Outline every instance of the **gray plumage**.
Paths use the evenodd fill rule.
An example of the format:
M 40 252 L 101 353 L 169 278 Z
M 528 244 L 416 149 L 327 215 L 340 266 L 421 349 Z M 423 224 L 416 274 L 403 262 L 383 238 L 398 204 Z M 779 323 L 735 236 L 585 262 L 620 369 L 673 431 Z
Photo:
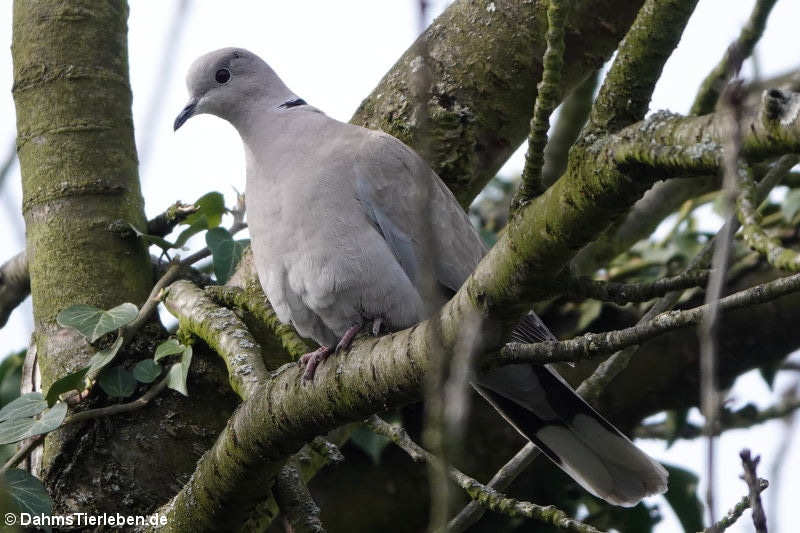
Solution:
M 244 143 L 247 166 L 247 207 L 255 262 L 262 287 L 279 318 L 324 347 L 331 348 L 366 323 L 379 323 L 389 330 L 400 330 L 422 321 L 460 287 L 487 250 L 451 192 L 416 153 L 393 136 L 333 120 L 292 93 L 265 62 L 247 50 L 227 48 L 204 55 L 193 63 L 186 81 L 192 98 L 175 122 L 175 130 L 196 113 L 211 113 L 229 121 L 238 131 Z M 590 492 L 618 505 L 633 505 L 646 495 L 666 490 L 666 472 L 584 402 L 561 379 L 545 367 L 514 364 L 478 377 L 476 388 L 509 421 Z M 531 313 L 514 332 L 520 340 L 532 342 L 552 337 L 546 327 Z

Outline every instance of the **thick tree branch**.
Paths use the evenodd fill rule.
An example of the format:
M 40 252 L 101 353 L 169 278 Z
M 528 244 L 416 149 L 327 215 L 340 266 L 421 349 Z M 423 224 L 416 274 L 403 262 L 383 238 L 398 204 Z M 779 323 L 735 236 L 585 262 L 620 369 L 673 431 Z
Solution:
M 200 289 L 188 281 L 179 280 L 169 286 L 164 302 L 165 306 L 179 321 L 181 327 L 203 339 L 225 361 L 232 389 L 242 398 L 248 398 L 251 392 L 268 376 L 258 344 L 241 321 L 231 310 L 217 305 Z
M 730 125 L 723 112 L 697 117 L 684 117 L 666 112 L 658 112 L 642 122 L 625 129 L 612 141 L 614 157 L 620 165 L 649 165 L 665 173 L 664 177 L 682 175 L 688 173 L 707 173 L 716 171 L 721 162 L 720 149 L 730 134 Z M 758 106 L 746 113 L 741 122 L 742 136 L 742 156 L 748 159 L 757 160 L 800 152 L 800 93 L 771 89 L 764 92 Z
M 590 129 L 615 132 L 643 119 L 648 108 L 655 85 L 660 77 L 664 64 L 673 52 L 696 5 L 698 0 L 648 0 L 641 8 L 633 24 L 620 45 L 614 63 L 605 78 L 590 115 Z
M 299 468 L 294 460 L 290 460 L 282 467 L 277 476 L 275 488 L 273 492 L 278 505 L 291 526 L 292 533 L 324 533 L 325 530 L 319 518 L 320 509 L 314 501 L 300 474 Z

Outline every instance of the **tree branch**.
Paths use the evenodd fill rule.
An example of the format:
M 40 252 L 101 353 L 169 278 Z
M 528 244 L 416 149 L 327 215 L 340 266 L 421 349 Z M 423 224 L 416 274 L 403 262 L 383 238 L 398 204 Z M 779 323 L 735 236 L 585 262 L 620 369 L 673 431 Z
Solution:
M 736 41 L 728 48 L 720 61 L 705 78 L 701 84 L 690 111 L 691 115 L 703 115 L 712 112 L 725 85 L 730 79 L 731 68 L 733 64 L 751 56 L 754 49 L 763 34 L 768 17 L 777 0 L 757 0 L 747 22 L 741 31 Z
M 740 518 L 744 511 L 751 507 L 751 501 L 749 495 L 744 497 L 719 521 L 704 530 L 703 533 L 721 533 L 730 527 Z M 758 479 L 758 492 L 761 492 L 767 488 L 768 488 L 769 484 L 766 479 Z
M 766 517 L 761 500 L 760 492 L 762 491 L 760 480 L 757 476 L 757 467 L 760 461 L 760 456 L 752 457 L 749 449 L 742 449 L 740 455 L 744 471 L 743 478 L 748 487 L 750 505 L 752 509 L 752 518 L 756 533 L 768 533 Z
M 605 78 L 590 115 L 590 129 L 615 132 L 643 119 L 647 111 L 655 85 L 660 77 L 664 65 L 675 49 L 698 0 L 648 0 L 641 8 L 633 24 L 620 45 L 614 63 Z
M 530 502 L 520 501 L 506 496 L 470 477 L 452 466 L 447 466 L 447 473 L 450 479 L 466 491 L 470 498 L 487 508 L 514 517 L 521 516 L 534 519 L 567 531 L 582 533 L 600 533 L 597 529 L 587 524 L 569 518 L 567 514 L 553 506 L 540 506 Z M 365 422 L 375 432 L 388 438 L 411 456 L 414 461 L 439 462 L 438 458 L 414 442 L 406 432 L 400 427 L 389 424 L 376 415 L 371 415 Z
M 662 313 L 648 322 L 620 330 L 601 333 L 588 333 L 582 336 L 564 341 L 545 341 L 533 344 L 509 343 L 503 347 L 499 357 L 489 360 L 486 364 L 501 365 L 525 362 L 540 364 L 549 364 L 562 361 L 577 361 L 611 353 L 643 342 L 658 335 L 677 329 L 701 323 L 710 304 L 705 304 L 688 310 Z M 753 287 L 733 294 L 719 300 L 719 310 L 724 311 L 761 304 L 800 290 L 800 274 L 795 274 Z
M 291 526 L 292 533 L 324 533 L 325 530 L 319 518 L 319 509 L 302 479 L 297 465 L 294 460 L 289 460 L 281 469 L 277 475 L 274 495 L 276 502 Z
M 6 324 L 11 312 L 27 297 L 30 292 L 30 279 L 28 273 L 28 264 L 26 251 L 22 251 L 4 263 L 0 268 L 0 329 Z
M 268 377 L 259 346 L 240 319 L 229 309 L 216 305 L 205 293 L 190 282 L 179 280 L 169 286 L 164 302 L 165 306 L 179 321 L 180 326 L 201 338 L 225 361 L 232 389 L 243 399 L 248 398 L 253 390 Z
M 652 282 L 630 283 L 622 283 L 596 280 L 585 276 L 570 276 L 565 279 L 565 293 L 574 298 L 589 298 L 623 304 L 633 302 L 645 302 L 654 298 L 663 296 L 669 292 L 702 286 L 708 280 L 710 270 L 688 270 L 683 273 L 672 277 L 660 278 Z
M 759 411 L 755 406 L 749 404 L 737 410 L 723 409 L 720 412 L 714 432 L 715 436 L 732 429 L 745 429 L 766 422 L 787 417 L 800 409 L 800 398 L 794 397 L 784 399 L 780 403 Z M 703 435 L 703 428 L 697 425 L 688 423 L 678 429 L 668 422 L 661 422 L 639 426 L 633 434 L 638 438 L 672 439 L 676 438 L 687 439 L 693 439 Z
M 544 188 L 542 180 L 542 169 L 544 162 L 544 151 L 547 144 L 550 117 L 557 105 L 560 97 L 561 74 L 564 62 L 564 31 L 566 20 L 572 6 L 572 0 L 550 0 L 547 12 L 548 28 L 546 37 L 547 47 L 544 54 L 542 80 L 537 87 L 538 92 L 531 120 L 525 164 L 522 173 L 520 186 L 512 203 L 512 211 L 542 192 Z

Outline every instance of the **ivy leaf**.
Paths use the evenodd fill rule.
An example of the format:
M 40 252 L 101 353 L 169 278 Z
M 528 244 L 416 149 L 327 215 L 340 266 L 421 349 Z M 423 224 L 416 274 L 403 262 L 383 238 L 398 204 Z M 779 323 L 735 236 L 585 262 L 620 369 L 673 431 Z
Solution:
M 0 423 L 0 444 L 6 444 L 19 441 L 40 434 L 47 433 L 59 427 L 65 416 L 67 411 L 67 405 L 63 402 L 59 402 L 54 406 L 44 411 L 39 419 L 29 418 L 20 418 L 8 420 Z
M 95 379 L 106 366 L 111 363 L 123 344 L 123 336 L 118 336 L 114 343 L 105 349 L 98 352 L 89 360 L 89 367 L 86 374 L 87 381 Z
M 226 229 L 217 227 L 206 232 L 206 242 L 208 247 L 212 254 L 215 275 L 219 283 L 225 283 L 233 272 L 249 242 L 249 239 L 239 240 L 234 240 L 230 233 Z
M 134 231 L 138 238 L 142 240 L 145 244 L 158 246 L 160 248 L 165 252 L 171 249 L 175 248 L 186 249 L 173 243 L 172 243 L 161 237 L 144 233 L 131 224 L 129 224 L 130 228 Z
M 154 357 L 154 361 L 158 361 L 167 356 L 183 353 L 187 346 L 185 346 L 175 339 L 168 339 L 160 344 L 156 349 Z
M 45 515 L 49 517 L 52 513 L 52 503 L 48 493 L 41 481 L 26 471 L 21 469 L 13 468 L 6 471 L 4 475 L 4 481 L 9 494 L 17 506 L 20 512 L 28 513 L 33 516 Z M 51 527 L 43 527 L 47 531 L 51 531 Z
M 181 359 L 178 363 L 173 364 L 169 370 L 167 386 L 172 389 L 188 397 L 188 392 L 186 384 L 190 365 L 192 357 L 192 346 L 187 346 L 183 352 Z
M 787 222 L 791 222 L 799 211 L 800 213 L 800 189 L 792 189 L 787 194 L 781 206 L 781 211 L 784 218 Z
M 20 392 L 21 369 L 24 361 L 26 350 L 10 354 L 0 363 L 0 406 L 7 404 L 19 396 Z
M 76 390 L 80 391 L 84 390 L 86 383 L 85 377 L 90 367 L 86 366 L 55 381 L 49 388 L 45 397 L 48 406 L 53 406 L 58 400 L 60 395 L 70 391 Z
M 221 222 L 222 215 L 227 211 L 224 204 L 224 198 L 222 194 L 218 192 L 211 192 L 204 195 L 192 204 L 197 207 L 197 211 L 185 218 L 182 223 L 189 226 L 179 236 L 175 243 L 176 247 L 182 247 L 188 240 L 192 236 L 204 230 L 217 227 Z
M 366 427 L 360 426 L 351 433 L 350 441 L 363 451 L 370 457 L 374 464 L 378 465 L 383 451 L 390 441 L 387 437 L 375 433 Z
M 94 342 L 105 334 L 115 330 L 133 321 L 138 314 L 138 309 L 133 303 L 123 303 L 107 311 L 89 305 L 81 304 L 71 306 L 61 311 L 57 316 L 57 323 L 64 327 L 72 327 L 88 338 L 90 342 Z
M 104 392 L 111 397 L 118 398 L 124 398 L 130 396 L 135 391 L 136 385 L 136 380 L 131 372 L 119 365 L 107 369 L 99 376 L 98 383 Z
M 139 362 L 133 369 L 133 375 L 136 380 L 142 383 L 150 383 L 159 377 L 162 371 L 162 366 L 151 359 L 147 359 Z
M 697 475 L 687 470 L 669 465 L 664 465 L 669 474 L 669 487 L 664 496 L 679 519 L 684 531 L 703 531 L 703 506 L 698 496 L 697 492 L 699 479 Z
M 40 392 L 32 392 L 23 395 L 3 407 L 0 411 L 0 421 L 36 416 L 47 408 L 47 403 Z

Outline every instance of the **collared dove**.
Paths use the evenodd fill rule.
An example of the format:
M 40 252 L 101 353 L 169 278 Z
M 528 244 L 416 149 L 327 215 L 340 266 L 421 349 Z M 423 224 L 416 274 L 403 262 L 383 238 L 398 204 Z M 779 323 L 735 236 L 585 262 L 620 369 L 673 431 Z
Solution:
M 253 253 L 260 282 L 280 321 L 292 324 L 302 336 L 315 340 L 321 347 L 300 360 L 306 366 L 305 379 L 313 379 L 316 367 L 334 348 L 346 347 L 362 326 L 371 323 L 373 332 L 399 330 L 420 322 L 457 290 L 487 251 L 462 208 L 440 179 L 414 151 L 390 135 L 333 120 L 294 94 L 262 59 L 242 48 L 226 48 L 205 55 L 193 62 L 186 80 L 191 99 L 173 123 L 176 130 L 195 114 L 208 113 L 229 121 L 238 131 L 244 143 L 247 174 L 246 194 Z M 632 507 L 645 496 L 666 491 L 668 473 L 588 405 L 556 374 L 544 366 L 515 364 L 480 374 L 473 386 L 524 436 L 536 444 L 545 454 L 587 490 L 613 504 Z M 519 325 L 513 334 L 525 343 L 555 338 L 532 312 Z

